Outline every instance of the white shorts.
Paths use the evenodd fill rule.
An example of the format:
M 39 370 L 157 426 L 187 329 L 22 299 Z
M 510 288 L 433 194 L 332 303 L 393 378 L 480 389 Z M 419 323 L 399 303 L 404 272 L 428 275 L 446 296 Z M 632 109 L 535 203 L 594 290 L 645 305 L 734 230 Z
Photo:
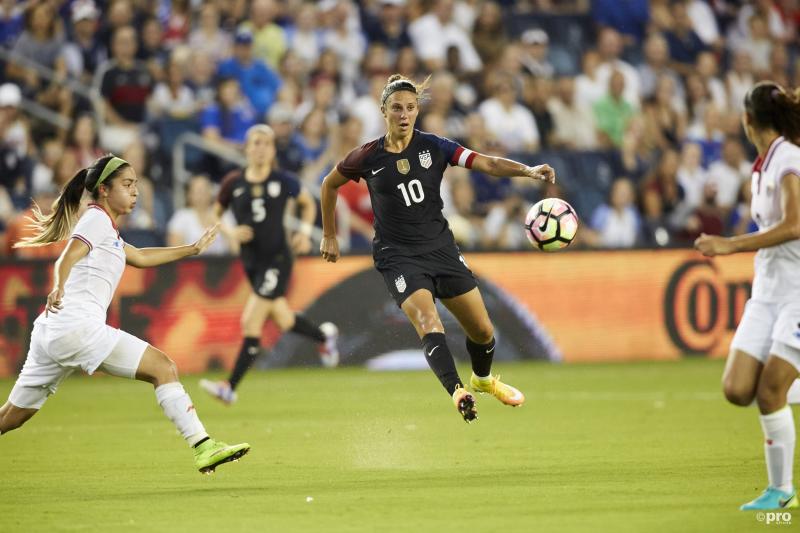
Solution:
M 747 303 L 740 323 L 731 344 L 731 350 L 741 350 L 765 364 L 769 356 L 773 355 L 785 360 L 791 364 L 800 372 L 800 302 L 773 303 L 750 299 Z
M 32 332 L 30 346 L 26 361 L 9 397 L 9 402 L 18 407 L 40 409 L 49 395 L 55 393 L 60 383 L 75 370 L 79 368 L 90 374 L 99 369 L 115 376 L 134 378 L 140 362 L 148 343 L 130 334 L 107 325 L 88 324 L 67 330 L 50 328 L 46 323 L 37 321 Z

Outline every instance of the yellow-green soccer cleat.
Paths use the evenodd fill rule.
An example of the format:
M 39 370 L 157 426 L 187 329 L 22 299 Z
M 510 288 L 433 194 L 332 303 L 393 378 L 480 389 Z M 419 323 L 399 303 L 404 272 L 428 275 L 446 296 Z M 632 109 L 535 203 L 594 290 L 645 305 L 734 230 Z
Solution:
M 504 404 L 514 406 L 519 406 L 523 404 L 525 400 L 523 393 L 514 387 L 500 381 L 499 376 L 490 376 L 487 378 L 480 378 L 473 373 L 470 380 L 470 386 L 473 391 L 480 393 L 487 393 L 492 395 Z
M 200 473 L 209 474 L 214 472 L 217 466 L 232 461 L 236 461 L 246 454 L 250 451 L 250 445 L 245 443 L 230 445 L 209 438 L 194 449 L 195 464 Z
M 800 506 L 796 491 L 790 493 L 784 492 L 776 488 L 768 487 L 759 497 L 741 506 L 739 510 L 775 510 L 787 508 L 796 508 Z
M 473 395 L 462 386 L 457 387 L 452 396 L 455 405 L 459 412 L 467 423 L 470 423 L 477 418 L 477 411 L 475 405 L 475 399 Z

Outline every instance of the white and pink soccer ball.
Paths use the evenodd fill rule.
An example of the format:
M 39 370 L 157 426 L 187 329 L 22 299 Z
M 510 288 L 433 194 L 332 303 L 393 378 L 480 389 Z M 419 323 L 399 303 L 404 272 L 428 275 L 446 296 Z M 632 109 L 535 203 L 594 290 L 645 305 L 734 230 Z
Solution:
M 527 213 L 525 223 L 525 232 L 530 242 L 541 250 L 548 252 L 556 251 L 566 248 L 575 238 L 579 224 L 577 215 L 573 207 L 565 201 L 558 198 L 546 198 L 533 205 Z

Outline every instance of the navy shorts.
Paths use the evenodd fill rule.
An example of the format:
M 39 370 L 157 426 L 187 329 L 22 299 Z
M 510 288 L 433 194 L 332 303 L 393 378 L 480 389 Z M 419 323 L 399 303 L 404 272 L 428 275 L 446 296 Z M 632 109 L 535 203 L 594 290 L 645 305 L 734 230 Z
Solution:
M 293 259 L 291 255 L 287 253 L 273 256 L 267 261 L 262 261 L 255 265 L 244 265 L 246 274 L 255 293 L 259 296 L 268 299 L 276 299 L 285 296 L 292 271 L 293 263 Z
M 467 265 L 457 246 L 452 243 L 441 248 L 419 255 L 401 255 L 389 248 L 385 253 L 378 252 L 374 254 L 375 267 L 383 275 L 387 288 L 399 307 L 405 299 L 419 289 L 428 289 L 435 298 L 452 298 L 466 293 L 478 286 L 476 278 Z

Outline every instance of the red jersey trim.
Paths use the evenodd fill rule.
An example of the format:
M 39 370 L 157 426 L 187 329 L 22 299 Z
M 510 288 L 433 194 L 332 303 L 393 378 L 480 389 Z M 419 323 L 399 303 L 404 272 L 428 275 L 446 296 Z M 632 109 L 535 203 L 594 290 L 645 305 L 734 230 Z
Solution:
M 113 228 L 117 233 L 119 238 L 119 230 L 114 220 L 108 212 L 102 205 L 95 203 L 90 203 L 87 207 L 98 209 L 105 213 L 108 217 L 111 223 Z

